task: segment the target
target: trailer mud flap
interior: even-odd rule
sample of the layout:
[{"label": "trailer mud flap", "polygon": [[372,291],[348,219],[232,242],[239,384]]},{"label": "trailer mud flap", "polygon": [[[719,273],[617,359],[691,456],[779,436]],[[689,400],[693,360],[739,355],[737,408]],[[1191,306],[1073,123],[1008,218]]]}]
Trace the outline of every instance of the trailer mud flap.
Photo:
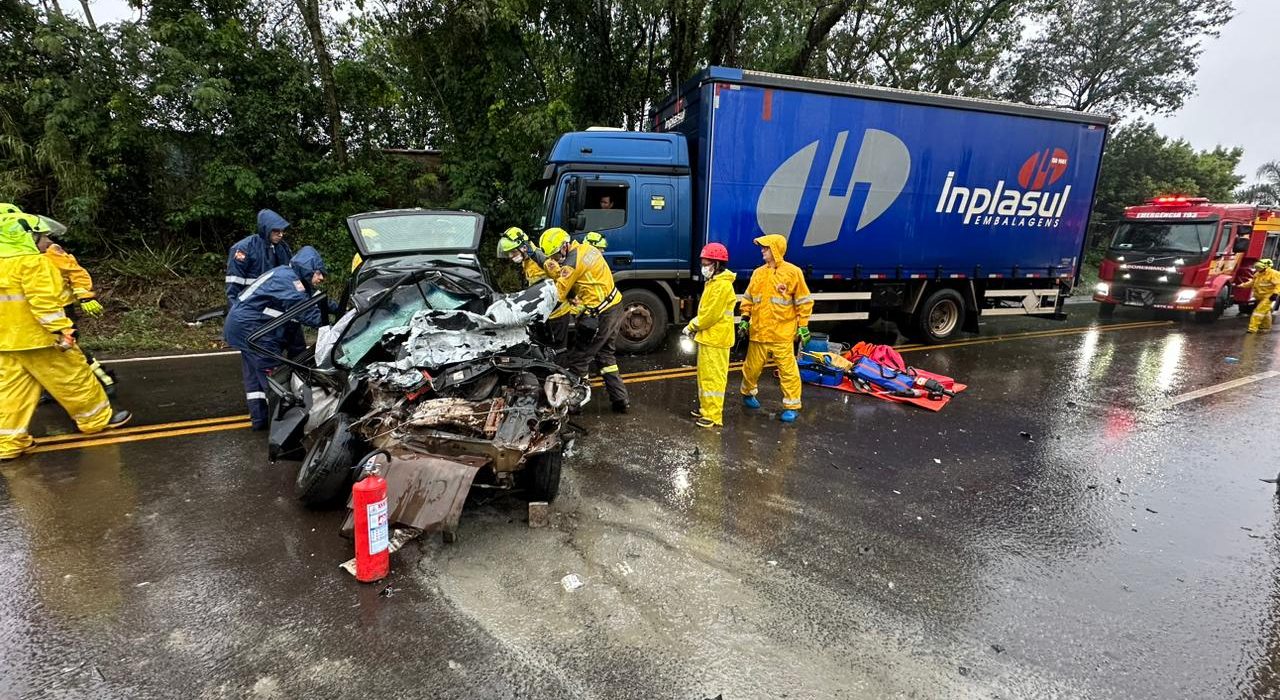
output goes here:
[{"label": "trailer mud flap", "polygon": [[[389,518],[391,524],[412,528],[425,532],[442,531],[450,534],[456,531],[465,502],[476,474],[485,465],[485,460],[465,457],[451,458],[408,452],[393,453],[380,470],[386,480]],[[342,525],[342,535],[349,536],[353,530],[354,520],[348,500],[348,513]]]}]

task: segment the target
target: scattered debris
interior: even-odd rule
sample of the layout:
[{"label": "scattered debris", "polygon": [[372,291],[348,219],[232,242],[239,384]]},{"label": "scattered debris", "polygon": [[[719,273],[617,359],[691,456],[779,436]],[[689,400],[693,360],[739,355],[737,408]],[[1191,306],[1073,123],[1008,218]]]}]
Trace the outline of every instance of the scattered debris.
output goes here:
[{"label": "scattered debris", "polygon": [[533,501],[528,504],[528,524],[530,528],[544,528],[550,526],[550,510],[549,503],[545,501]]},{"label": "scattered debris", "polygon": [[631,575],[634,571],[632,567],[626,561],[622,561],[615,564],[615,570],[621,575],[625,577]]},{"label": "scattered debris", "polygon": [[773,567],[777,566],[778,562],[775,560],[769,560],[766,562],[768,566]]},{"label": "scattered debris", "polygon": [[1240,529],[1247,531],[1252,531],[1252,528],[1243,526],[1241,526]]},{"label": "scattered debris", "polygon": [[1005,648],[1001,645],[997,643],[990,644],[992,650],[997,654],[1005,652]]},{"label": "scattered debris", "polygon": [[1117,476],[1115,480],[1117,484],[1121,484],[1122,482],[1121,478]]},{"label": "scattered debris", "polygon": [[1248,537],[1254,539],[1263,539],[1263,536],[1251,533],[1250,534],[1249,532]]},{"label": "scattered debris", "polygon": [[968,676],[970,672],[970,668],[961,665],[958,669],[959,673],[963,676]]},{"label": "scattered debris", "polygon": [[897,490],[893,490],[893,493],[899,495],[901,495],[901,491]]},{"label": "scattered debris", "polygon": [[1154,510],[1150,508],[1145,508],[1146,511],[1153,514],[1158,514],[1158,511]]},{"label": "scattered debris", "polygon": [[1085,487],[1089,490],[1095,490],[1099,487],[1098,486],[1097,484],[1090,484]]},{"label": "scattered debris", "polygon": [[394,588],[390,585],[388,585],[378,593],[379,597],[389,598],[393,596],[394,592],[399,589]]},{"label": "scattered debris", "polygon": [[568,592],[573,592],[585,585],[583,581],[579,578],[577,574],[571,573],[561,579],[561,586]]},{"label": "scattered debris", "polygon": [[894,582],[890,581],[888,583],[888,587],[890,590],[894,590],[895,586]]},{"label": "scattered debris", "polygon": [[150,585],[151,582],[147,581],[144,581],[136,584],[135,585],[136,588],[141,588]]},{"label": "scattered debris", "polygon": [[873,553],[874,551],[873,547],[869,545],[864,545],[859,548],[859,554],[863,556],[869,555]]},{"label": "scattered debris", "polygon": [[1076,401],[1071,400],[1067,400],[1066,402],[1065,400],[1065,406],[1070,407],[1075,407],[1078,405]]},{"label": "scattered debris", "polygon": [[1230,356],[1225,357],[1225,362],[1231,364],[1235,364],[1239,363],[1239,359],[1236,357]]},{"label": "scattered debris", "polygon": [[1030,441],[1034,441],[1034,436],[1030,432],[1024,431],[1020,431],[1019,435],[1025,440]]},{"label": "scattered debris", "polygon": [[935,463],[936,464],[942,464],[941,459],[937,458],[932,459]]}]

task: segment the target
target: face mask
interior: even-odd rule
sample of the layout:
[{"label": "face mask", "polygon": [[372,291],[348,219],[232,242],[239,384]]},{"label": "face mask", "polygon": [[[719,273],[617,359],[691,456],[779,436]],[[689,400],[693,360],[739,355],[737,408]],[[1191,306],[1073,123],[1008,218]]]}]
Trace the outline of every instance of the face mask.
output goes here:
[{"label": "face mask", "polygon": [[709,279],[713,277],[716,273],[716,267],[713,265],[709,266],[702,266],[702,274],[705,279]]}]

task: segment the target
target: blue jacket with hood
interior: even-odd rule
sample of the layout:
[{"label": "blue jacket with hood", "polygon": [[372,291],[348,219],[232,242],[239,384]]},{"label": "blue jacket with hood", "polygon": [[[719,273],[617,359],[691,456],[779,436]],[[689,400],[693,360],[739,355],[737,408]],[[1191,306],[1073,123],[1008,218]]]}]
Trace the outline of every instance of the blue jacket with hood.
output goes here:
[{"label": "blue jacket with hood", "polygon": [[[312,246],[304,246],[287,264],[273,268],[256,279],[240,293],[224,324],[224,339],[231,346],[244,351],[252,351],[248,343],[248,337],[264,324],[278,317],[295,305],[305,301],[313,294],[311,279],[315,271],[325,272],[325,267],[320,255]],[[262,338],[260,344],[277,351],[281,350],[285,343],[286,324],[271,334]],[[299,316],[295,321],[313,327],[318,327],[322,321],[318,304]]]},{"label": "blue jacket with hood", "polygon": [[292,256],[290,247],[282,241],[273,245],[270,241],[270,231],[275,230],[286,230],[290,223],[273,210],[265,209],[257,214],[257,232],[235,243],[229,251],[225,281],[228,308],[234,307],[242,291],[262,274],[276,267],[288,264]]}]

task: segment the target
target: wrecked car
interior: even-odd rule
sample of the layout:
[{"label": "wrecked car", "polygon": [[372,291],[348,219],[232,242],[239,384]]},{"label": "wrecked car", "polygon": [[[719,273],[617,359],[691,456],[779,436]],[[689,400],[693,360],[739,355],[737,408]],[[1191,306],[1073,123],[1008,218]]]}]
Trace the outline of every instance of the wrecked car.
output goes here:
[{"label": "wrecked car", "polygon": [[[452,532],[471,486],[522,491],[534,500],[553,500],[558,492],[569,412],[589,400],[589,384],[564,372],[531,334],[529,325],[544,321],[558,303],[553,283],[545,282],[511,295],[497,292],[476,259],[484,218],[469,212],[394,210],[355,215],[346,220],[361,260],[337,309],[338,318],[321,329],[312,352],[302,359],[272,355],[282,364],[270,374],[269,449],[272,459],[301,456],[295,494],[310,507],[334,504],[346,499],[367,455],[379,452],[382,475],[388,479],[391,521],[426,530]],[[330,306],[319,294],[264,326],[249,339],[251,344],[314,305]]]}]

